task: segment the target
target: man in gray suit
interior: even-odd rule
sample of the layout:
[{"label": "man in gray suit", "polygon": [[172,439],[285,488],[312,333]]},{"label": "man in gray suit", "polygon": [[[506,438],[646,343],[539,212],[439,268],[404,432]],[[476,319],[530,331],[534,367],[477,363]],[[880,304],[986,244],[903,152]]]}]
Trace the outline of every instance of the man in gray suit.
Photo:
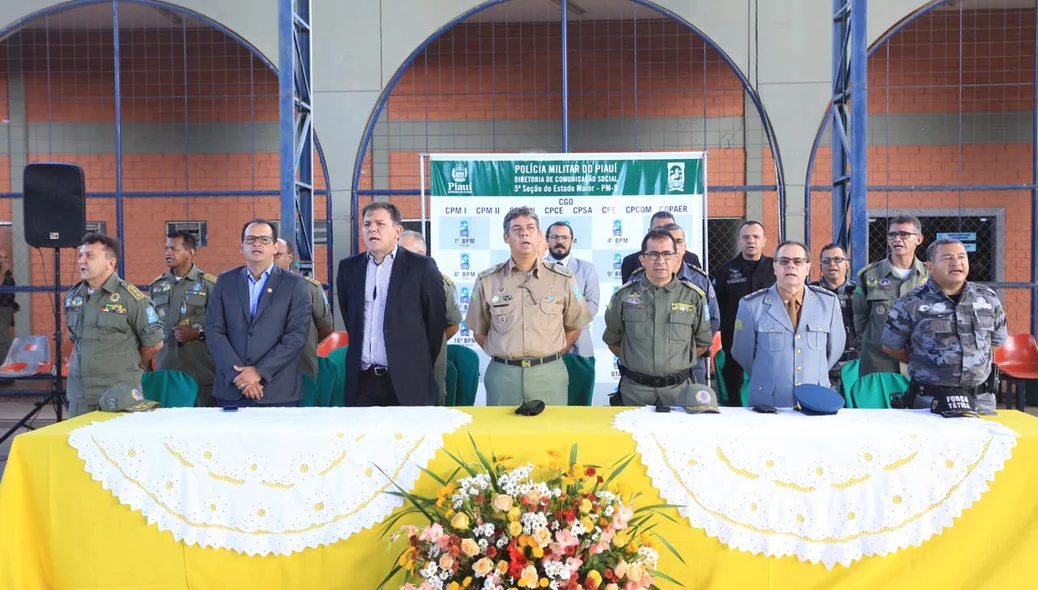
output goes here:
[{"label": "man in gray suit", "polygon": [[[574,273],[574,279],[582,295],[592,318],[596,317],[599,305],[600,293],[599,279],[593,263],[570,256],[575,239],[572,228],[566,221],[555,222],[547,228],[546,235],[548,250],[547,260],[562,264]],[[594,349],[590,329],[591,323],[583,328],[575,344],[568,352],[594,360]]]},{"label": "man in gray suit", "polygon": [[220,274],[211,292],[205,324],[208,346],[217,367],[212,395],[220,407],[296,406],[303,397],[301,360],[310,329],[312,308],[306,281],[300,276],[284,270],[273,263],[277,247],[277,231],[267,220],[257,219],[245,224],[242,230],[242,250],[247,264]]},{"label": "man in gray suit", "polygon": [[777,247],[773,264],[777,283],[741,298],[735,322],[732,350],[733,357],[750,374],[749,406],[790,407],[794,406],[793,387],[803,384],[817,384],[830,387],[828,372],[843,354],[846,336],[841,308],[835,294],[821,287],[804,285],[810,269],[810,253],[802,242],[786,241]]}]

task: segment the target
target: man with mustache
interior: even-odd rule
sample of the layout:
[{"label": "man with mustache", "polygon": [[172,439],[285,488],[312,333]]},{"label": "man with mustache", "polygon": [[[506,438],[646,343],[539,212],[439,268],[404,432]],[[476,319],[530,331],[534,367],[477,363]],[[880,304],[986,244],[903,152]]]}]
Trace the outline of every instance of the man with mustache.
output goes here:
[{"label": "man with mustache", "polygon": [[803,384],[815,384],[830,387],[828,372],[843,353],[846,336],[839,302],[835,294],[821,287],[804,285],[810,268],[810,255],[804,243],[785,240],[776,250],[773,265],[777,281],[775,285],[742,298],[734,325],[732,352],[735,359],[749,373],[749,406],[790,407],[794,405],[793,388]]},{"label": "man with mustache", "polygon": [[920,220],[911,216],[902,215],[894,218],[888,226],[887,239],[889,254],[884,260],[870,264],[859,271],[857,284],[852,300],[853,315],[856,332],[861,335],[861,346],[859,368],[859,376],[877,372],[902,373],[907,368],[884,352],[882,340],[887,314],[899,298],[926,282],[928,275],[927,267],[914,254],[923,241]]},{"label": "man with mustache", "polygon": [[809,284],[827,289],[837,295],[842,312],[846,334],[845,350],[839,361],[830,372],[830,380],[834,388],[838,391],[841,381],[841,370],[844,364],[858,357],[860,345],[860,338],[854,327],[852,304],[852,298],[856,284],[848,278],[849,272],[849,261],[842,247],[834,243],[822,247],[820,263],[821,279]]},{"label": "man with mustache", "polygon": [[582,330],[592,319],[571,271],[563,265],[546,261],[539,252],[543,241],[536,212],[530,207],[517,207],[505,215],[503,240],[510,246],[510,259],[480,273],[474,286],[465,322],[472,331],[477,342],[492,359],[484,377],[487,394],[487,405],[517,405],[539,399],[549,405],[568,405],[568,372],[562,357],[576,342]]},{"label": "man with mustache", "polygon": [[969,273],[969,261],[964,245],[958,240],[938,239],[927,248],[929,279],[897,301],[887,315],[882,339],[883,351],[892,358],[907,364],[911,382],[906,405],[910,408],[929,408],[936,397],[966,396],[985,414],[995,410],[995,384],[989,380],[992,370],[993,348],[1004,344],[1007,338],[1006,314],[995,292],[987,287],[967,280]]},{"label": "man with mustache", "polygon": [[168,234],[164,249],[165,263],[170,270],[153,280],[150,286],[150,293],[158,314],[164,325],[164,345],[156,357],[156,368],[160,370],[178,370],[192,376],[198,384],[199,388],[196,406],[201,407],[212,406],[211,392],[214,379],[215,365],[207,345],[204,324],[210,295],[216,281],[216,276],[204,272],[193,263],[196,252],[197,242],[194,235],[186,231],[175,231]]}]

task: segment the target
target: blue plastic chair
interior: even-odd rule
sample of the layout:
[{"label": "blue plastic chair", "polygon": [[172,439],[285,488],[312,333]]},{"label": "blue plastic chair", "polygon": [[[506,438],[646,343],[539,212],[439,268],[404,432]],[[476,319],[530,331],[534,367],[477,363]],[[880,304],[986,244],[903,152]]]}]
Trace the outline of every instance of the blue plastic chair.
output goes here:
[{"label": "blue plastic chair", "polygon": [[474,405],[479,382],[479,358],[476,352],[466,347],[460,345],[448,344],[448,361],[454,364],[458,374],[456,389],[455,403],[450,405],[465,406],[470,406]]},{"label": "blue plastic chair", "polygon": [[879,372],[861,376],[851,389],[851,399],[855,408],[878,409],[891,408],[890,399],[891,394],[906,392],[910,381],[909,378],[899,373],[889,373]]},{"label": "blue plastic chair", "polygon": [[181,371],[175,370],[156,370],[144,374],[141,383],[144,395],[146,399],[159,402],[162,407],[195,407],[199,388],[197,381],[191,376]]}]

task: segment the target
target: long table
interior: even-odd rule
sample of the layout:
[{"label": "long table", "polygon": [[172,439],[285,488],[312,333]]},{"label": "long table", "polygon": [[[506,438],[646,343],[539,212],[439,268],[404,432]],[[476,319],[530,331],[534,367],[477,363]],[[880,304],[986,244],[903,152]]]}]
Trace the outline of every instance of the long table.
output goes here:
[{"label": "long table", "polygon": [[[389,552],[376,527],[356,533],[340,542],[282,555],[250,556],[230,550],[203,548],[182,543],[115,498],[85,471],[83,462],[68,442],[72,430],[113,416],[93,413],[16,437],[0,487],[0,587],[21,590],[53,588],[68,589],[134,588],[141,589],[374,588],[392,565],[396,553]],[[952,526],[920,545],[831,567],[790,557],[766,557],[732,549],[670,510],[677,522],[661,521],[658,530],[684,556],[684,565],[663,550],[660,568],[689,588],[777,589],[868,588],[989,588],[1002,590],[1034,587],[1033,559],[1038,553],[1038,419],[1008,410],[993,419],[1020,434],[1011,456],[985,493]],[[578,442],[581,462],[610,466],[620,457],[638,453],[633,436],[612,426],[618,408],[549,408],[537,418],[515,416],[509,408],[465,408],[474,420],[444,437],[444,448],[470,452],[470,432],[482,447],[536,463],[545,462],[547,449],[567,452],[571,443]],[[616,480],[641,492],[640,505],[664,503],[645,466],[636,459]],[[441,449],[427,466],[433,472],[450,473],[454,463]],[[426,474],[414,485],[417,492],[433,492],[437,484]]]}]

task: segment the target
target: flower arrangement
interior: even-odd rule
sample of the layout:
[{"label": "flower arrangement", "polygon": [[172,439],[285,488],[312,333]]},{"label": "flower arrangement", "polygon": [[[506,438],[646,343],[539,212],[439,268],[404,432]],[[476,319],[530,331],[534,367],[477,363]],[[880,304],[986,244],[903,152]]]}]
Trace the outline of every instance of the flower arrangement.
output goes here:
[{"label": "flower arrangement", "polygon": [[[656,540],[684,562],[669,541],[653,532],[655,515],[674,520],[660,510],[674,506],[663,504],[635,508],[636,497],[624,486],[610,485],[634,457],[624,458],[608,470],[577,463],[577,445],[571,448],[568,466],[562,462],[560,453],[549,451],[549,462],[536,468],[531,463],[509,468],[510,458],[483,455],[473,441],[478,463],[467,463],[447,452],[459,466],[447,479],[426,470],[441,486],[435,498],[420,497],[402,490],[393,493],[407,500],[411,507],[397,513],[384,527],[383,536],[395,530],[390,547],[402,537],[408,542],[379,588],[383,588],[403,570],[405,590],[435,590],[547,588],[553,590],[634,590],[655,588],[658,579],[682,585],[656,569],[659,557]],[[430,521],[424,528],[408,526],[394,529],[401,518],[419,513]]]}]

